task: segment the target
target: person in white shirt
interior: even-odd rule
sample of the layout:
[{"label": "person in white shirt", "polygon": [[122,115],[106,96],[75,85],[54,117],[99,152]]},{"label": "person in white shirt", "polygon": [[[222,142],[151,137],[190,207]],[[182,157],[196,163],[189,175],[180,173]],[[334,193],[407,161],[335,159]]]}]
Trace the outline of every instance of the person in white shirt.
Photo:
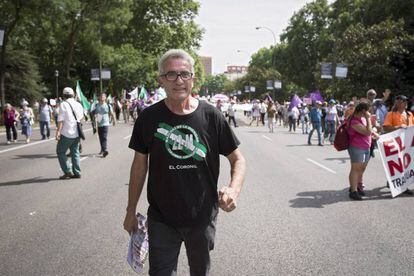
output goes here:
[{"label": "person in white shirt", "polygon": [[296,127],[297,121],[299,117],[300,112],[296,106],[295,106],[288,112],[289,120],[289,130],[291,133],[292,129],[292,127],[294,132],[296,131]]},{"label": "person in white shirt", "polygon": [[[60,104],[58,119],[58,124],[55,137],[58,142],[57,145],[57,152],[59,163],[64,174],[59,179],[81,178],[80,159],[80,153],[79,149],[80,139],[76,123],[83,119],[83,108],[81,104],[74,100],[74,96],[75,94],[72,88],[67,87],[63,89],[63,96],[64,100]],[[72,166],[68,166],[66,153],[69,148],[71,155]]]},{"label": "person in white shirt", "polygon": [[233,99],[228,107],[227,114],[228,112],[228,122],[230,126],[231,122],[232,121],[233,121],[234,127],[238,127],[237,126],[235,118],[235,112],[234,105],[235,103]]}]

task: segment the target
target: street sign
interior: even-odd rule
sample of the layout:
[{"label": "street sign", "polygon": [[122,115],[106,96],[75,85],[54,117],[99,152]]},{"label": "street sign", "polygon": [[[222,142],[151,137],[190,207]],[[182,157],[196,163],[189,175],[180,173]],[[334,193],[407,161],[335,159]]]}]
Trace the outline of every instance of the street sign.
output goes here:
[{"label": "street sign", "polygon": [[246,93],[250,92],[250,87],[248,86],[244,86],[244,92]]},{"label": "street sign", "polygon": [[278,80],[277,79],[274,83],[274,84],[275,89],[281,89],[282,87],[282,82]]},{"label": "street sign", "polygon": [[266,83],[266,89],[269,90],[273,90],[274,86],[273,88],[273,81],[271,80],[267,80]]},{"label": "street sign", "polygon": [[348,68],[346,64],[338,63],[337,62],[335,76],[338,78],[346,78],[347,76]]},{"label": "street sign", "polygon": [[255,92],[255,87],[254,86],[250,86],[250,92]]},{"label": "street sign", "polygon": [[111,71],[109,69],[105,68],[106,69],[102,69],[101,73],[101,77],[103,80],[106,79],[111,79]]},{"label": "street sign", "polygon": [[4,30],[0,30],[0,46],[3,46],[4,32]]},{"label": "street sign", "polygon": [[321,78],[324,79],[332,79],[332,63],[321,63]]},{"label": "street sign", "polygon": [[91,69],[91,81],[96,81],[100,80],[99,75],[99,69]]}]

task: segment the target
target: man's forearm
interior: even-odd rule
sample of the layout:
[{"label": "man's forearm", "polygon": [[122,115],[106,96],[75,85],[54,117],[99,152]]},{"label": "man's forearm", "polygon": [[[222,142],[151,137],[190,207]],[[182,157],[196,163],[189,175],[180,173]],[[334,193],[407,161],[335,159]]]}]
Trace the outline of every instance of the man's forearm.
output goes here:
[{"label": "man's forearm", "polygon": [[231,160],[231,180],[229,186],[229,187],[234,188],[237,193],[237,195],[240,193],[243,186],[245,176],[246,166],[246,162],[242,155],[238,156],[237,157],[233,162]]}]

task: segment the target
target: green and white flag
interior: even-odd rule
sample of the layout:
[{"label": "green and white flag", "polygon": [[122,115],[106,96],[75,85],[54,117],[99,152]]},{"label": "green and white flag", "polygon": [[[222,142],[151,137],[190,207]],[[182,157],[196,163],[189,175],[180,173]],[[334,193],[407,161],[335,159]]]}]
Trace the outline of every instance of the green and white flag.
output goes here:
[{"label": "green and white flag", "polygon": [[85,111],[89,110],[91,106],[87,99],[84,95],[82,91],[80,86],[79,81],[77,81],[76,90],[77,97],[80,101]]}]

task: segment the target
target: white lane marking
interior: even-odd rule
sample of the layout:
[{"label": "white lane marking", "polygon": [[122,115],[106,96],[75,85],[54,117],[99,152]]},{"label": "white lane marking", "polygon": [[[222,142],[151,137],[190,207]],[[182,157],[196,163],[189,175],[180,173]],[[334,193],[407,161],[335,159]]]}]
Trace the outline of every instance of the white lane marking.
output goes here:
[{"label": "white lane marking", "polygon": [[307,162],[308,161],[328,171],[329,172],[334,173],[332,174],[336,174],[336,172],[319,163],[309,158],[307,158]]},{"label": "white lane marking", "polygon": [[[53,138],[46,140],[42,140],[34,142],[28,143],[30,144],[25,144],[20,146],[14,147],[0,151],[0,154],[3,153],[11,151],[16,150],[27,147],[43,143],[54,141],[57,141]],[[84,132],[92,130],[92,128],[90,128],[85,130],[84,131]]]},{"label": "white lane marking", "polygon": [[270,141],[272,141],[272,139],[264,135],[262,135],[262,137]]},{"label": "white lane marking", "polygon": [[129,135],[123,138],[124,139],[128,139],[133,135]]},{"label": "white lane marking", "polygon": [[28,214],[32,216],[36,214],[36,211],[32,211],[34,212],[31,212]]},{"label": "white lane marking", "polygon": [[80,163],[81,162],[89,157],[84,157],[80,159]]}]

